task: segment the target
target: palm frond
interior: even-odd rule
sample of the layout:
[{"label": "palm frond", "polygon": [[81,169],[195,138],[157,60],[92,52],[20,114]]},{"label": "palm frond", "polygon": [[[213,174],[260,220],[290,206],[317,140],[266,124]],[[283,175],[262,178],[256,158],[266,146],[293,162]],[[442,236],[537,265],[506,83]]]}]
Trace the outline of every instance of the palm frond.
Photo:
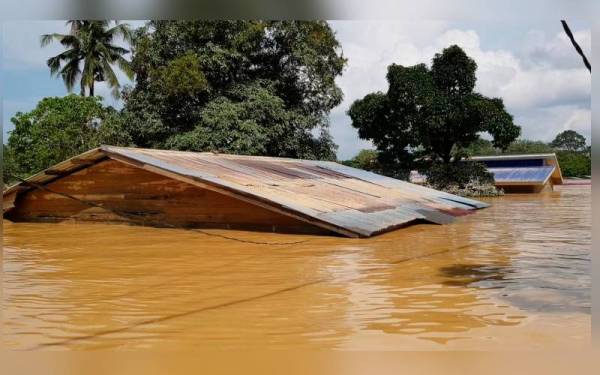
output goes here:
[{"label": "palm frond", "polygon": [[119,56],[116,60],[116,62],[120,70],[122,70],[131,81],[133,79],[135,74],[131,65],[131,62],[127,60],[121,56]]},{"label": "palm frond", "polygon": [[107,61],[102,61],[102,70],[107,83],[112,90],[111,91],[113,97],[118,98],[120,93],[120,85],[117,77],[114,71],[111,66]]},{"label": "palm frond", "polygon": [[63,35],[59,41],[64,47],[69,47],[78,48],[82,43],[79,37],[75,35]]},{"label": "palm frond", "polygon": [[67,35],[63,34],[55,33],[51,33],[53,34],[45,34],[41,35],[40,39],[40,43],[41,47],[44,47],[51,43],[53,40],[57,40],[59,42]]},{"label": "palm frond", "polygon": [[111,38],[116,36],[120,36],[128,43],[132,43],[133,33],[129,25],[125,23],[123,24],[117,22],[115,26],[111,28],[106,31],[106,34],[110,36]]},{"label": "palm frond", "polygon": [[75,49],[71,49],[60,53],[60,54],[50,58],[47,61],[47,65],[50,69],[51,75],[55,75],[59,72],[61,64],[64,61],[68,63],[73,60],[76,60],[78,65],[80,59],[79,55],[79,51]]},{"label": "palm frond", "polygon": [[55,75],[59,72],[61,64],[61,60],[58,55],[50,58],[46,61],[47,65],[50,69],[51,76]]},{"label": "palm frond", "polygon": [[85,21],[81,20],[69,20],[64,23],[68,26],[70,26],[70,31],[72,34],[76,34],[83,26]]},{"label": "palm frond", "polygon": [[119,56],[127,54],[130,52],[128,49],[121,47],[113,45],[104,45],[104,46],[109,53],[113,56],[117,55]]},{"label": "palm frond", "polygon": [[104,59],[108,59],[111,64],[114,60],[114,56],[106,45],[102,43],[96,43],[94,47],[94,51],[93,52],[100,56]]},{"label": "palm frond", "polygon": [[61,69],[60,74],[69,92],[71,92],[79,75],[82,73],[79,67],[79,60],[71,60]]},{"label": "palm frond", "polygon": [[91,87],[91,86],[95,80],[95,74],[97,67],[97,62],[94,58],[90,56],[86,56],[84,66],[81,75],[81,82],[84,87]]}]

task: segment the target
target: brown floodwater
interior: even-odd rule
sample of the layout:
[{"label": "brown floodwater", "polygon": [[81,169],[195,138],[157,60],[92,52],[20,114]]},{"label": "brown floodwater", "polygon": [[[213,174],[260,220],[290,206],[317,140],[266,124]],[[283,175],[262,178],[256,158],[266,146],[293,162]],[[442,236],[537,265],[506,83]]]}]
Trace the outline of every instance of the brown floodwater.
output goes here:
[{"label": "brown floodwater", "polygon": [[[294,349],[507,349],[587,346],[590,340],[591,280],[591,186],[562,186],[554,192],[535,195],[512,195],[488,200],[493,206],[444,225],[420,224],[368,239],[361,239],[216,230],[207,230],[211,235],[185,230],[97,224],[72,224],[4,223],[2,344],[13,349],[87,350],[92,349],[254,349],[271,348]],[[270,242],[266,245],[222,238],[217,234],[245,241]]]}]

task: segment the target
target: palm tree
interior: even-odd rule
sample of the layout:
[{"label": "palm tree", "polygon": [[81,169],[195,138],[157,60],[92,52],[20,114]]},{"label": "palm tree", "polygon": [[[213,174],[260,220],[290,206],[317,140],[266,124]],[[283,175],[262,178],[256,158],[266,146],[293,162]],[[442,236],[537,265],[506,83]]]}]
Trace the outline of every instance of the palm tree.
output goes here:
[{"label": "palm tree", "polygon": [[94,88],[95,82],[106,81],[111,89],[113,96],[119,97],[120,85],[112,67],[115,63],[131,80],[133,76],[133,71],[129,62],[123,56],[130,51],[113,44],[115,38],[122,37],[126,42],[131,43],[132,34],[128,25],[114,21],[115,25],[111,27],[111,21],[70,20],[66,22],[70,27],[70,32],[66,34],[46,34],[41,36],[41,46],[43,47],[56,40],[68,50],[46,60],[52,76],[61,76],[68,90],[71,91],[79,79],[81,96],[85,96],[85,89],[88,88],[89,96],[94,96]]}]

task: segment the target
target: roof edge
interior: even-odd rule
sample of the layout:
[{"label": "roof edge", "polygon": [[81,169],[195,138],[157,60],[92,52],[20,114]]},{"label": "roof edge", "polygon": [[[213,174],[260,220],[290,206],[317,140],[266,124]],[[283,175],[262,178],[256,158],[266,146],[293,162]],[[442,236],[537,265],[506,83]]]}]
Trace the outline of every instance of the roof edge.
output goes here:
[{"label": "roof edge", "polygon": [[[97,147],[77,155],[51,166],[28,177],[22,180],[44,184],[61,178],[68,174],[73,173],[78,170],[86,168],[105,158],[106,155],[101,147]],[[21,181],[10,186],[3,191],[3,195],[11,193],[18,189],[18,187],[26,183]],[[65,172],[61,175],[50,173],[48,171],[58,171],[56,170]]]},{"label": "roof edge", "polygon": [[491,160],[499,160],[522,159],[541,159],[539,158],[546,159],[557,159],[556,153],[540,153],[538,154],[519,154],[495,155],[475,156],[471,156],[468,160],[480,161]]}]

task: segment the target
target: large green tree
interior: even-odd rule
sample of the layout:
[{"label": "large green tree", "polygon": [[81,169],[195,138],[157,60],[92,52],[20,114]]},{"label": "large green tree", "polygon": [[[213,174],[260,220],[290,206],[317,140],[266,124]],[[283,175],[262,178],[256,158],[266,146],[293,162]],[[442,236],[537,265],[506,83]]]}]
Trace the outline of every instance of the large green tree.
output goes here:
[{"label": "large green tree", "polygon": [[117,22],[113,25],[111,21],[71,20],[66,22],[70,27],[70,32],[66,34],[55,33],[42,35],[41,40],[42,48],[53,41],[59,42],[66,50],[46,61],[52,75],[57,75],[61,77],[70,93],[79,80],[81,96],[85,96],[86,87],[90,96],[94,96],[95,82],[106,82],[111,89],[113,96],[118,97],[120,93],[120,84],[112,65],[117,65],[131,80],[133,73],[130,64],[124,57],[130,51],[115,44],[116,39],[120,37],[129,42],[131,38],[131,32],[127,24],[122,24]]},{"label": "large green tree", "polygon": [[104,143],[120,145],[128,145],[130,141],[125,132],[121,130],[122,122],[113,108],[103,106],[99,97],[83,97],[76,95],[69,95],[65,97],[43,98],[34,110],[25,113],[19,112],[11,119],[16,128],[9,133],[8,143],[5,148],[5,178],[12,181],[14,176],[23,178],[92,148]]},{"label": "large green tree", "polygon": [[559,150],[572,151],[583,151],[586,147],[586,140],[584,136],[580,134],[573,130],[565,130],[557,135],[551,143],[551,146]]},{"label": "large green tree", "polygon": [[520,133],[520,127],[514,124],[512,116],[507,112],[501,99],[486,97],[474,91],[476,80],[476,63],[460,47],[453,45],[435,55],[430,68],[424,64],[406,67],[394,64],[388,67],[387,79],[389,84],[388,91],[372,93],[354,102],[348,112],[354,127],[358,129],[359,137],[371,140],[378,149],[380,161],[389,168],[398,176],[406,176],[409,170],[415,166],[415,159],[448,165],[459,160],[465,155],[464,149],[480,138],[480,134],[487,133],[493,137],[493,146],[502,149],[506,148]]},{"label": "large green tree", "polygon": [[136,85],[124,92],[125,104],[124,115],[134,141],[138,146],[198,151],[218,151],[231,153],[331,159],[335,158],[335,146],[328,131],[328,112],[342,101],[342,92],[335,82],[346,62],[333,32],[325,21],[152,21],[135,33],[133,48],[133,69],[136,75]]}]

